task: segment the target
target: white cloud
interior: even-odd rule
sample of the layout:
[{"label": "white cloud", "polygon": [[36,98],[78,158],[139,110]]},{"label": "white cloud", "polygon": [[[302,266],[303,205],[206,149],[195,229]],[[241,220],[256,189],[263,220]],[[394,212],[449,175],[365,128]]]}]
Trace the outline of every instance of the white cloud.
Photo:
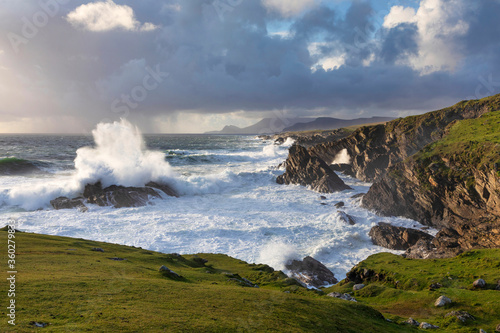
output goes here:
[{"label": "white cloud", "polygon": [[402,23],[412,23],[416,24],[418,31],[417,43],[418,45],[418,54],[414,55],[410,55],[407,59],[402,61],[417,70],[423,75],[439,71],[454,71],[459,65],[463,57],[457,39],[467,33],[469,26],[466,22],[467,17],[471,15],[472,4],[465,0],[421,0],[420,6],[416,12],[411,8],[405,8],[401,6],[392,7],[390,13],[384,18],[384,27],[388,28],[392,28]]},{"label": "white cloud", "polygon": [[270,11],[274,11],[280,13],[284,17],[291,17],[299,14],[308,9],[312,7],[317,3],[316,0],[262,0],[263,5]]},{"label": "white cloud", "polygon": [[383,27],[390,29],[402,23],[416,23],[416,10],[410,7],[406,8],[402,6],[393,6],[390,11],[390,12],[384,19]]},{"label": "white cloud", "polygon": [[334,70],[345,64],[346,58],[346,53],[338,54],[332,54],[326,55],[322,53],[321,48],[329,45],[328,43],[322,42],[314,42],[308,45],[308,49],[309,53],[312,58],[316,60],[315,64],[311,67],[311,71],[314,72],[319,68],[323,68],[325,71]]},{"label": "white cloud", "polygon": [[78,7],[67,15],[66,19],[70,24],[76,28],[97,32],[119,29],[131,31],[151,31],[158,27],[151,23],[146,23],[142,24],[136,20],[133,10],[131,7],[124,5],[117,5],[111,0],[89,3]]}]

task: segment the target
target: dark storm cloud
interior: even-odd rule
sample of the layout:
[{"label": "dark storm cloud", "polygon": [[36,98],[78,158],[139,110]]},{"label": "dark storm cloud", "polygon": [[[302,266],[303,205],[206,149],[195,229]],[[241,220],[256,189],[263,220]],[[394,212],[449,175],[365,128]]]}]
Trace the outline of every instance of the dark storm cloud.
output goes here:
[{"label": "dark storm cloud", "polygon": [[[401,110],[425,111],[474,95],[481,76],[500,81],[500,66],[497,55],[500,49],[499,30],[496,19],[500,13],[500,3],[485,0],[474,3],[472,14],[466,17],[468,28],[467,33],[449,41],[458,44],[463,57],[455,70],[422,73],[404,58],[419,55],[419,31],[416,23],[405,23],[389,28],[381,28],[383,17],[377,16],[368,1],[355,1],[344,13],[321,4],[292,19],[288,35],[281,36],[268,32],[269,23],[286,23],[277,13],[267,11],[259,1],[165,1],[147,0],[139,2],[128,0],[114,3],[130,6],[139,24],[151,23],[159,28],[149,31],[132,31],[121,29],[97,32],[74,28],[64,17],[84,2],[69,2],[59,7],[56,14],[26,43],[19,44],[19,53],[14,51],[7,35],[13,32],[22,37],[23,16],[30,20],[41,10],[40,5],[8,0],[0,11],[0,28],[4,37],[0,45],[0,65],[15,73],[16,88],[25,90],[30,97],[0,106],[0,113],[12,117],[62,116],[78,118],[91,126],[104,118],[113,119],[121,115],[141,117],[145,122],[151,117],[179,112],[222,113],[243,110],[249,112],[281,109],[286,108],[315,116],[314,110],[329,110],[343,116],[361,114],[394,115]],[[343,65],[333,70],[326,70],[317,66],[318,62],[331,57],[343,58]],[[316,45],[314,54],[310,53],[312,44]],[[222,2],[226,7],[216,7]]]}]

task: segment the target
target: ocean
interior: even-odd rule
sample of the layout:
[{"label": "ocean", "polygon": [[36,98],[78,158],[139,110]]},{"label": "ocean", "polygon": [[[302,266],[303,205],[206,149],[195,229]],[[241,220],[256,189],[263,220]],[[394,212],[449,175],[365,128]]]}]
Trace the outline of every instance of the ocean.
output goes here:
[{"label": "ocean", "polygon": [[[283,269],[287,260],[312,256],[325,264],[341,280],[350,268],[372,254],[388,250],[372,244],[368,234],[371,227],[382,221],[395,225],[418,228],[423,227],[418,222],[398,217],[381,217],[360,207],[360,199],[352,199],[353,195],[367,192],[371,184],[338,174],[353,190],[325,195],[327,200],[320,200],[320,194],[301,186],[276,184],[276,177],[284,172],[278,165],[286,159],[292,140],[279,145],[250,136],[194,135],[142,135],[136,127],[123,120],[119,122],[98,125],[91,136],[63,135],[0,135],[0,222],[5,225],[9,219],[17,220],[17,229],[22,231],[89,239],[133,246],[166,253],[192,254],[197,253],[223,253],[250,262],[269,264],[276,269]],[[182,196],[153,199],[148,206],[119,209],[88,204],[89,210],[83,213],[75,209],[55,210],[50,206],[50,200],[60,196],[77,197],[85,185],[99,180],[105,185],[141,186],[151,180],[163,181],[173,186]],[[355,218],[355,226],[344,223],[334,205],[341,201],[346,205],[340,209]]]}]

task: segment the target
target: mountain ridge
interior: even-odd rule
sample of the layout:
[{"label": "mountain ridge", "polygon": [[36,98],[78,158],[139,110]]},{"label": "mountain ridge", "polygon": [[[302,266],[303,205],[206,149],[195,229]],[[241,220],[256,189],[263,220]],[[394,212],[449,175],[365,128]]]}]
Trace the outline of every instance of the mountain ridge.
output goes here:
[{"label": "mountain ridge", "polygon": [[265,118],[252,125],[243,128],[233,125],[226,125],[221,131],[209,131],[204,134],[260,135],[269,134],[274,134],[283,132],[296,131],[321,130],[334,130],[340,128],[364,124],[385,122],[395,119],[392,117],[384,117],[375,116],[368,118],[342,119],[330,117],[306,118],[307,117],[287,118]]}]

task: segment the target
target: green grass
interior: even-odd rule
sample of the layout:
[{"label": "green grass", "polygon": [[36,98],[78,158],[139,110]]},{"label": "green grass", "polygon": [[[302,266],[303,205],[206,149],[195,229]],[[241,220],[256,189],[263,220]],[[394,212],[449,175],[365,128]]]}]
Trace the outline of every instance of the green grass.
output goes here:
[{"label": "green grass", "polygon": [[[299,286],[280,272],[272,270],[269,266],[251,264],[220,254],[204,254],[179,256],[154,252],[132,247],[61,237],[17,232],[16,236],[16,327],[7,325],[7,283],[1,283],[2,306],[0,312],[0,332],[85,332],[268,332],[410,332],[415,330],[388,322],[375,310],[365,305],[330,298]],[[0,233],[2,253],[1,259],[7,272],[7,233],[4,228]],[[259,284],[260,288],[243,287],[237,282],[228,279],[240,276]],[[162,264],[181,275],[182,279],[171,279],[158,271]],[[44,328],[35,328],[29,324],[33,321],[51,324]],[[95,247],[103,248],[105,252],[90,251]],[[127,259],[122,261],[109,260],[116,257]],[[208,260],[205,264],[200,258]]]},{"label": "green grass", "polygon": [[428,167],[433,163],[433,177],[440,179],[445,179],[451,182],[457,182],[464,183],[467,188],[473,188],[474,184],[474,178],[471,170],[477,170],[484,171],[495,170],[500,178],[500,111],[496,111],[485,114],[481,118],[459,121],[452,125],[448,133],[444,138],[429,145],[416,154],[412,157],[419,167],[420,173],[420,180],[425,184],[431,172]]},{"label": "green grass", "polygon": [[[356,266],[355,270],[362,272],[366,269],[374,270],[372,277],[364,280],[366,287],[356,292],[352,291],[353,282],[346,283],[345,280],[325,291],[352,292],[354,297],[361,303],[368,305],[380,311],[388,318],[400,323],[411,317],[421,322],[425,321],[440,326],[440,331],[457,332],[478,332],[480,327],[488,332],[494,332],[496,325],[500,324],[500,291],[495,290],[500,271],[500,249],[473,250],[449,259],[413,260],[387,253],[382,253],[371,256]],[[455,310],[461,310],[466,311],[474,316],[477,320],[464,324],[453,318],[446,318],[445,314]],[[453,303],[442,308],[433,307],[434,302],[440,295],[445,295],[452,299]],[[485,290],[475,290],[472,286],[472,282],[479,278],[483,278],[488,283]],[[436,289],[429,289],[433,283],[440,283],[443,287]]]}]

